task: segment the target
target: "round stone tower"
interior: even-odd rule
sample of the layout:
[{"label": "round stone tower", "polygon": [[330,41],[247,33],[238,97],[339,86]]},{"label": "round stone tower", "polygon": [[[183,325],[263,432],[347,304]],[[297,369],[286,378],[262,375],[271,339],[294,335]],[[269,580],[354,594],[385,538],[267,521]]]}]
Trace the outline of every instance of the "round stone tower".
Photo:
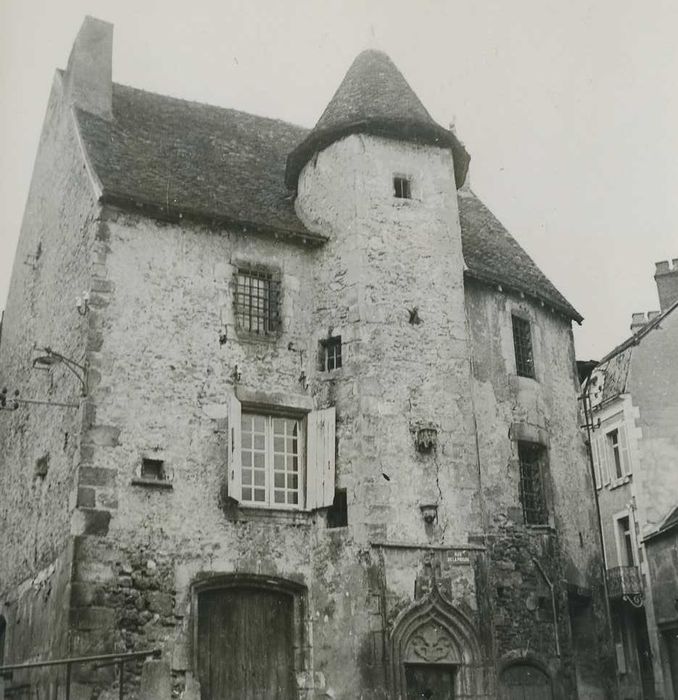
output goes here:
[{"label": "round stone tower", "polygon": [[456,190],[464,183],[469,157],[454,135],[435,123],[390,59],[383,53],[367,50],[356,59],[316,126],[288,158],[287,181],[297,191],[296,212],[307,227],[330,237],[328,244],[318,252],[314,272],[314,324],[320,345],[328,335],[342,338],[342,369],[319,374],[313,393],[336,405],[338,445],[337,462],[338,487],[346,489],[350,524],[356,538],[417,543],[467,543],[468,533],[479,532],[478,471],[473,434],[473,418],[464,305],[463,262]]}]

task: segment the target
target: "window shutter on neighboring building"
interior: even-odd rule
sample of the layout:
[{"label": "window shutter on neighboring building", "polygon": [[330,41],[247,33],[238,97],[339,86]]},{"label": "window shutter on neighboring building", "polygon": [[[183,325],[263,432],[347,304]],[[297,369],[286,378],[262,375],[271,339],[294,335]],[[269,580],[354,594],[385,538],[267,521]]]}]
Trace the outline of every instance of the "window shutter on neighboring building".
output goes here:
[{"label": "window shutter on neighboring building", "polygon": [[601,464],[601,442],[600,435],[594,435],[591,441],[592,453],[594,468],[595,487],[600,489],[602,485]]},{"label": "window shutter on neighboring building", "polygon": [[631,473],[630,455],[629,454],[627,432],[626,428],[623,424],[619,429],[619,434],[620,456],[623,474],[627,475]]},{"label": "window shutter on neighboring building", "polygon": [[307,467],[306,471],[307,479],[306,507],[309,510],[331,506],[334,500],[335,478],[335,432],[336,414],[334,406],[326,409],[310,412],[307,418]]},{"label": "window shutter on neighboring building", "polygon": [[237,501],[241,501],[241,485],[242,481],[241,466],[241,403],[233,394],[229,400],[229,411],[228,415],[229,429],[228,460],[228,493],[229,497]]},{"label": "window shutter on neighboring building", "polygon": [[603,483],[606,484],[610,483],[611,479],[612,470],[610,450],[609,443],[609,439],[606,433],[602,433],[599,437],[599,448],[602,459],[601,460],[601,472]]}]

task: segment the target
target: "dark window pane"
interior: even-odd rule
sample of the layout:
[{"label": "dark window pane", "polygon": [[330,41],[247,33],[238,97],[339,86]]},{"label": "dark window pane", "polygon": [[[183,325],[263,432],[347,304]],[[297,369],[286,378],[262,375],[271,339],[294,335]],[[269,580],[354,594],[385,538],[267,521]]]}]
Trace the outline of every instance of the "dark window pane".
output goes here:
[{"label": "dark window pane", "polygon": [[534,378],[535,377],[530,322],[517,316],[512,316],[513,332],[516,366],[517,375]]},{"label": "dark window pane", "polygon": [[520,466],[520,496],[523,508],[525,522],[529,524],[547,524],[547,516],[543,485],[543,467],[545,449],[542,445],[526,442],[519,442],[518,447]]}]

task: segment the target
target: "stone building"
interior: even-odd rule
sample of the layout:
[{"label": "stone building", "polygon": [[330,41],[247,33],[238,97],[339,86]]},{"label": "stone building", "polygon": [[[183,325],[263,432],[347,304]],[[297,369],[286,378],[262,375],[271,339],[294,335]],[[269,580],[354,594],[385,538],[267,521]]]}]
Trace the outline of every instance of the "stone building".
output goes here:
[{"label": "stone building", "polygon": [[[8,388],[0,421],[1,600],[6,664],[104,652],[161,649],[161,659],[126,667],[125,697],[137,697],[150,675],[158,685],[154,697],[199,698],[604,698],[615,675],[602,589],[603,572],[590,472],[579,426],[571,323],[582,319],[466,184],[469,155],[454,133],[436,124],[388,57],[372,50],[359,54],[314,129],[145,92],[111,82],[112,26],[88,17],[77,38],[66,71],[55,74],[21,233],[0,346],[0,385]],[[73,669],[73,698],[117,697],[116,679],[89,664]],[[39,687],[44,697],[63,697],[63,670],[15,671],[11,683]]]},{"label": "stone building", "polygon": [[650,699],[675,697],[678,689],[678,536],[675,529],[678,504],[678,398],[675,391],[678,379],[678,261],[657,263],[655,276],[660,304],[660,311],[633,314],[630,337],[601,360],[584,384],[603,539],[621,697]]}]

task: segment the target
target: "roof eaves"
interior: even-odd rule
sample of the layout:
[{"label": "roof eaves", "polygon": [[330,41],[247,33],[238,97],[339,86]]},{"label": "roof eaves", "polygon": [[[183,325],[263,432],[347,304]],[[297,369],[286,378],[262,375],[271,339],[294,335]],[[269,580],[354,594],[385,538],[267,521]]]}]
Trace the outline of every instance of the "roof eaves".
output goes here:
[{"label": "roof eaves", "polygon": [[498,285],[507,290],[520,294],[524,294],[537,300],[544,305],[552,308],[581,325],[584,319],[574,308],[537,293],[524,288],[504,279],[490,273],[485,273],[476,269],[467,267],[464,275],[494,286]]},{"label": "roof eaves", "polygon": [[333,143],[351,134],[362,133],[425,144],[452,149],[454,158],[455,181],[458,189],[464,184],[470,161],[470,156],[461,142],[453,132],[447,130],[433,122],[429,125],[410,120],[375,118],[348,122],[338,125],[311,131],[305,139],[288,155],[285,176],[285,182],[288,188],[296,190],[300,173],[306,163],[312,158],[313,154],[323,150]]},{"label": "roof eaves", "polygon": [[221,228],[234,228],[244,233],[254,232],[281,237],[301,243],[310,243],[314,245],[322,245],[328,241],[330,237],[301,228],[295,229],[239,219],[214,212],[208,212],[186,208],[180,210],[163,207],[154,202],[130,197],[126,195],[105,190],[100,198],[100,202],[125,210],[144,215],[164,222],[179,222],[187,220],[206,225],[217,226]]}]

